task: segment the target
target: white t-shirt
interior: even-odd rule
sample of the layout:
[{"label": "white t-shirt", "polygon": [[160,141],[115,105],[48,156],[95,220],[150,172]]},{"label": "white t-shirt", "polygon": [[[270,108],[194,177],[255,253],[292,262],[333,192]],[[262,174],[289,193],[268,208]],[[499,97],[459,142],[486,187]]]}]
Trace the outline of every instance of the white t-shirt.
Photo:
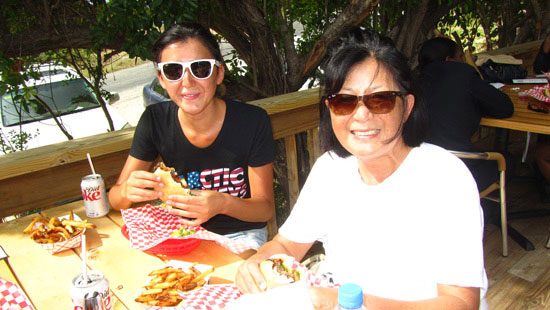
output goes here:
[{"label": "white t-shirt", "polygon": [[319,239],[324,244],[326,259],[323,263],[322,270],[331,272],[338,283],[354,282],[360,285],[365,293],[398,300],[418,300],[437,297],[437,283],[469,287],[481,287],[481,309],[488,309],[484,297],[488,285],[483,261],[483,216],[476,184],[468,169],[460,159],[437,146],[425,143],[411,151],[396,171],[381,184],[369,186],[362,181],[358,171],[358,163],[355,157],[342,158],[330,153],[323,154],[316,162],[288,219],[278,232],[293,242],[309,243]]}]

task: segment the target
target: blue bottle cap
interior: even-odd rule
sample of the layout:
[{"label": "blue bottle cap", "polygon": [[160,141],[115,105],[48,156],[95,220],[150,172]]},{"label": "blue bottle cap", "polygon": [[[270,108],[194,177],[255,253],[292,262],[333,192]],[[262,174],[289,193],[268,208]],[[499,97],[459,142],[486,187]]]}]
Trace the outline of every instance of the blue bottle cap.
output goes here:
[{"label": "blue bottle cap", "polygon": [[338,291],[338,300],[339,306],[348,309],[360,309],[363,303],[363,295],[361,287],[359,285],[352,283],[346,283],[341,286]]}]

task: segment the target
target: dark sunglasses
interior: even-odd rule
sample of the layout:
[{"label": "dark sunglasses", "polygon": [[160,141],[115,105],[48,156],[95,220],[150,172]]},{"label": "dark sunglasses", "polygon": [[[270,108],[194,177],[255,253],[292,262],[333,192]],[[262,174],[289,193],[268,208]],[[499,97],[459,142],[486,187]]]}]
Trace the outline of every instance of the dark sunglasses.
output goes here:
[{"label": "dark sunglasses", "polygon": [[401,97],[405,94],[395,91],[380,91],[382,92],[377,92],[366,95],[358,95],[360,96],[345,94],[332,94],[327,96],[326,99],[330,108],[335,115],[346,115],[352,113],[356,108],[359,102],[362,101],[372,114],[385,114],[391,112],[395,106],[396,98],[397,96]]},{"label": "dark sunglasses", "polygon": [[170,81],[176,81],[180,80],[183,76],[186,69],[188,69],[193,77],[197,79],[208,79],[212,74],[214,65],[221,66],[221,62],[217,60],[213,59],[200,59],[187,62],[162,62],[157,65],[158,69],[163,74],[164,78]]}]

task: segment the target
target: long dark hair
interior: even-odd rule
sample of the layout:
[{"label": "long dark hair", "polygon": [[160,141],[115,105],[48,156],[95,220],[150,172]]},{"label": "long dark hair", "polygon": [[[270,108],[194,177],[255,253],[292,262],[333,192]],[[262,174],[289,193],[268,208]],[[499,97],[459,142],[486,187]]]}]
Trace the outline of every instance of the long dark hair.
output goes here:
[{"label": "long dark hair", "polygon": [[223,58],[217,41],[208,29],[197,23],[186,23],[182,24],[176,24],[171,26],[165,30],[153,45],[151,49],[154,62],[158,63],[162,52],[166,46],[176,42],[184,42],[189,39],[194,39],[198,40],[208,49],[215,59],[223,63]]},{"label": "long dark hair", "polygon": [[398,51],[391,39],[369,31],[355,28],[332,45],[329,51],[329,56],[325,68],[325,72],[322,82],[319,107],[320,111],[320,138],[322,151],[332,151],[342,158],[351,155],[340,143],[335,136],[331,123],[330,112],[324,102],[327,95],[337,93],[342,87],[350,69],[355,65],[367,59],[372,58],[377,62],[379,69],[386,70],[398,86],[400,92],[404,94],[412,94],[415,98],[415,103],[408,119],[403,114],[401,129],[387,144],[401,135],[406,145],[412,147],[419,146],[424,140],[427,129],[427,120],[423,100],[418,94],[418,90],[406,57]]}]

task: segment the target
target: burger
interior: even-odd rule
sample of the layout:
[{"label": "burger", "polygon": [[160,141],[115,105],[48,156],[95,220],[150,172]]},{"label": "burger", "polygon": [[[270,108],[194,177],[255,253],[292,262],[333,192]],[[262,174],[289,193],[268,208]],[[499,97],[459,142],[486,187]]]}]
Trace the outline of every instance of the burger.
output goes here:
[{"label": "burger", "polygon": [[283,285],[290,284],[296,282],[300,280],[303,274],[301,270],[294,264],[294,258],[286,255],[278,254],[280,255],[275,255],[267,259],[260,262],[260,269],[263,274],[265,279],[267,283],[267,288],[272,288]]},{"label": "burger", "polygon": [[160,176],[161,180],[164,185],[162,188],[157,186],[154,187],[154,191],[161,192],[164,194],[159,198],[165,202],[168,200],[168,196],[173,195],[190,195],[190,190],[186,181],[178,176],[174,168],[167,167],[163,162],[159,162],[154,169],[154,175]]}]

